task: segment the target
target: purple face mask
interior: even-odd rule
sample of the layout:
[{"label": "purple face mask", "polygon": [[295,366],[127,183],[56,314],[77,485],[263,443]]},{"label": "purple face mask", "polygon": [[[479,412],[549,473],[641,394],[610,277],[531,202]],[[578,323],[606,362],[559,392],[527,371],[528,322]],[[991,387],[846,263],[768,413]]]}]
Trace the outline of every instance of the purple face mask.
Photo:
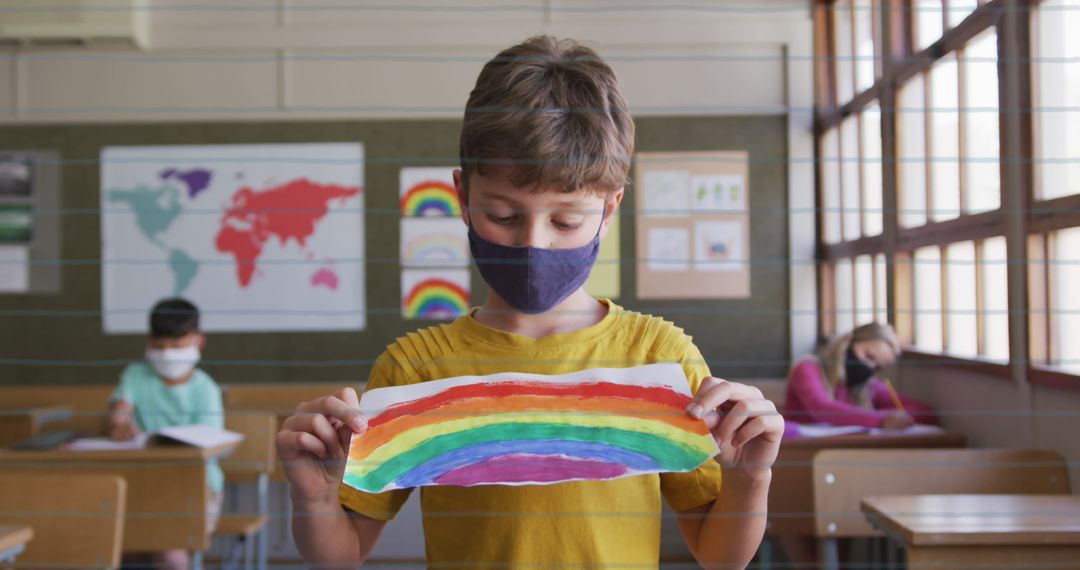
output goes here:
[{"label": "purple face mask", "polygon": [[520,312],[534,314],[546,312],[564,300],[585,283],[598,256],[600,244],[600,228],[591,242],[581,247],[565,249],[545,249],[528,246],[520,247],[507,246],[493,243],[479,236],[470,224],[468,233],[471,252],[481,275],[495,293]]}]

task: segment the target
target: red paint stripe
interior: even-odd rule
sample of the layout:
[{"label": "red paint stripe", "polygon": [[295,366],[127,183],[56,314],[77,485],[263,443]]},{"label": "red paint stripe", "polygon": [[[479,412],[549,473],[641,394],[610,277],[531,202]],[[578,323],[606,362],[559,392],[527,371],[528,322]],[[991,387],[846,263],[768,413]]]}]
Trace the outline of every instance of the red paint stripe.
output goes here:
[{"label": "red paint stripe", "polygon": [[[666,405],[681,409],[689,403],[690,398],[664,387],[625,385],[606,382],[594,382],[563,385],[522,381],[508,381],[510,382],[482,383],[453,387],[441,393],[389,407],[376,417],[369,420],[369,427],[373,428],[402,416],[419,414],[432,409],[448,405],[458,400],[481,398],[489,399],[517,395],[529,395],[584,399],[598,398],[639,400]],[[567,408],[573,408],[571,403]]]}]

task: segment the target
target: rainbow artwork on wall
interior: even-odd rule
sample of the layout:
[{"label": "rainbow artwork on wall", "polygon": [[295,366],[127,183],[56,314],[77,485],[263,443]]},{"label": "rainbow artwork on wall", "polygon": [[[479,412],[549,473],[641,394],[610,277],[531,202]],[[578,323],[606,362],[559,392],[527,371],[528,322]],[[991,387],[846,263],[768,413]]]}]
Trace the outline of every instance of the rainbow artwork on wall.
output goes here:
[{"label": "rainbow artwork on wall", "polygon": [[470,275],[467,269],[443,269],[437,270],[415,269],[402,270],[402,316],[407,319],[445,320],[460,317],[468,312],[470,301]]},{"label": "rainbow artwork on wall", "polygon": [[466,224],[459,218],[403,218],[401,222],[400,256],[402,264],[407,267],[466,267],[470,262],[470,256]]},{"label": "rainbow artwork on wall", "polygon": [[461,213],[460,207],[452,176],[453,168],[428,168],[403,168],[400,173],[400,197],[401,215],[405,218],[422,217],[459,217]]},{"label": "rainbow artwork on wall", "polygon": [[685,373],[678,364],[654,364],[624,369],[592,369],[558,376],[506,373],[482,377],[461,377],[373,390],[362,395],[361,408],[370,421],[368,430],[352,439],[344,477],[345,484],[367,493],[422,486],[523,485],[548,484],[579,480],[602,480],[649,473],[691,471],[717,454],[718,449],[704,422],[684,412],[691,398]]}]

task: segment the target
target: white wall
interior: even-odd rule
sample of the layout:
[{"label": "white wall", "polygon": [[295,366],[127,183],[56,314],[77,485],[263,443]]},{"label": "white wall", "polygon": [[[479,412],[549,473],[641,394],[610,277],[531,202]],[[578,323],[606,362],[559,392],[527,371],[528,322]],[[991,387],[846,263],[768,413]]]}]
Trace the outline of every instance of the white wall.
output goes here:
[{"label": "white wall", "polygon": [[1076,437],[1080,428],[1080,392],[1035,386],[1030,390],[1010,380],[944,366],[929,366],[915,365],[902,370],[900,387],[906,394],[934,405],[941,414],[944,428],[967,435],[969,446],[1049,449],[1059,452],[1069,463],[1072,492],[1080,491],[1080,440]]},{"label": "white wall", "polygon": [[23,51],[0,61],[0,105],[0,122],[61,122],[106,120],[293,119],[336,117],[458,117],[481,64],[499,50],[538,32],[576,38],[590,43],[611,61],[624,81],[626,94],[637,114],[782,114],[787,106],[785,51],[794,41],[806,39],[810,29],[808,11],[775,0],[732,11],[717,10],[715,2],[626,1],[590,3],[601,8],[585,11],[579,3],[517,0],[497,3],[468,1],[395,3],[378,1],[280,2],[273,0],[232,0],[222,4],[188,1],[149,3],[149,48],[142,52],[120,48]]}]

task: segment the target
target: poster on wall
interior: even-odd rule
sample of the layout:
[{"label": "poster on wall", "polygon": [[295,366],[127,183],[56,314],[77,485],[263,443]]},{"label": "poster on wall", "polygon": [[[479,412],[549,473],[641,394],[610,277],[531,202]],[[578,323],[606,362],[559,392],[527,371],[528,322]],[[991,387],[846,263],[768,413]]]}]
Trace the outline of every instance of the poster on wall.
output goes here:
[{"label": "poster on wall", "polygon": [[638,209],[636,232],[638,297],[644,299],[685,299],[742,298],[750,296],[749,171],[747,152],[688,152],[684,153],[639,153],[636,158],[636,205]]},{"label": "poster on wall", "polygon": [[108,147],[101,152],[101,202],[103,329],[107,333],[145,333],[147,310],[160,298],[174,296],[188,297],[202,309],[202,328],[209,332],[245,332],[359,330],[366,326],[364,279],[364,151],[361,143]]},{"label": "poster on wall", "polygon": [[400,237],[401,293],[402,317],[406,319],[449,320],[465,315],[470,305],[470,257],[467,233],[453,179],[453,167],[409,167],[401,169],[399,177],[399,191],[401,214]]}]

